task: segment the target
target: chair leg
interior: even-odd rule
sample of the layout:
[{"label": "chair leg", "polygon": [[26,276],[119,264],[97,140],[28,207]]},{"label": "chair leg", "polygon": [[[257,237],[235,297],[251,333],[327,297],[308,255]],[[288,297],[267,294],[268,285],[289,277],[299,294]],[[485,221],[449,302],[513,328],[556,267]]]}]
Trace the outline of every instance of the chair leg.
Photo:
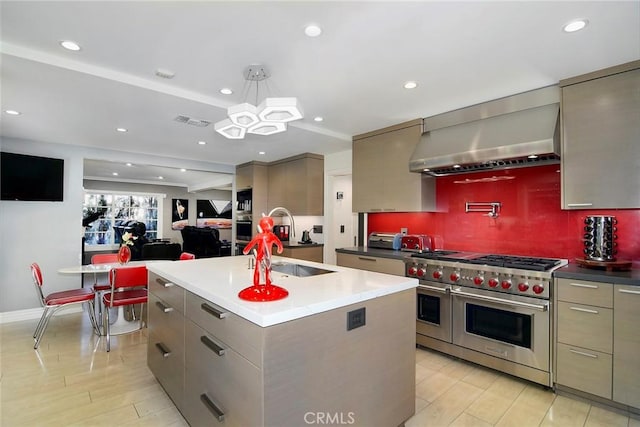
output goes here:
[{"label": "chair leg", "polygon": [[47,327],[50,320],[53,315],[58,308],[59,307],[53,307],[55,308],[50,308],[46,313],[46,317],[37,337],[35,341],[34,348],[34,349],[38,349],[41,340]]},{"label": "chair leg", "polygon": [[106,342],[107,352],[111,351],[110,350],[110,340],[109,319],[109,307],[105,306],[104,310],[104,314],[103,318],[104,318],[103,324],[104,332],[106,336]]},{"label": "chair leg", "polygon": [[38,324],[37,325],[36,329],[34,331],[33,338],[35,339],[38,335],[41,328],[47,315],[48,309],[50,308],[45,306],[43,309],[43,312]]},{"label": "chair leg", "polygon": [[95,333],[99,336],[101,335],[97,321],[95,315],[95,305],[94,301],[88,301],[88,307],[90,320]]}]

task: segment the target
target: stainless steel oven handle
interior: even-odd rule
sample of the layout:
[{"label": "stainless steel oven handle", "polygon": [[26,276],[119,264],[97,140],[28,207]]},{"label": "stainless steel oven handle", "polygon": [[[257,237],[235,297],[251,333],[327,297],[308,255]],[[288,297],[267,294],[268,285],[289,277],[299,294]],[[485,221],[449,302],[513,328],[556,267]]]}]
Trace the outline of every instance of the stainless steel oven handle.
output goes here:
[{"label": "stainless steel oven handle", "polygon": [[451,289],[451,293],[457,295],[463,296],[472,299],[483,301],[492,302],[504,305],[515,306],[533,309],[541,311],[548,311],[548,304],[541,305],[525,303],[523,302],[503,299],[489,296],[479,295],[474,294],[465,292],[458,289]]},{"label": "stainless steel oven handle", "polygon": [[417,288],[436,292],[445,294],[449,294],[450,290],[450,288],[448,287],[443,289],[443,288],[436,287],[427,285],[419,284]]}]

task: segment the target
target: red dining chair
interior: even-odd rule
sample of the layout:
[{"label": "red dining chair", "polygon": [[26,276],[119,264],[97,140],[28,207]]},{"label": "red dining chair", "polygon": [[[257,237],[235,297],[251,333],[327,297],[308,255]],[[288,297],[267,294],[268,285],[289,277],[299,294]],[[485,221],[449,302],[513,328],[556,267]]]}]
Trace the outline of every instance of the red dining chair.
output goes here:
[{"label": "red dining chair", "polygon": [[[98,301],[98,311],[101,320],[103,309],[101,299],[102,293],[110,290],[112,285],[107,281],[103,283],[98,283],[97,278],[97,273],[94,272],[94,281],[93,288],[96,293]],[[105,264],[118,263],[118,253],[104,253],[102,254],[94,254],[91,258],[91,264]]]},{"label": "red dining chair", "polygon": [[103,317],[103,329],[106,336],[107,348],[108,353],[110,350],[110,329],[109,314],[110,308],[141,304],[141,322],[143,317],[142,312],[145,303],[147,303],[147,270],[146,266],[137,266],[135,267],[120,267],[112,268],[109,273],[110,288],[110,292],[105,292],[102,298],[102,302],[104,306]]},{"label": "red dining chair", "polygon": [[191,253],[187,252],[182,252],[179,258],[179,260],[190,260],[195,259],[195,255]]},{"label": "red dining chair", "polygon": [[95,295],[93,290],[88,288],[81,288],[62,291],[52,293],[45,296],[42,290],[43,282],[43,276],[40,268],[37,263],[32,263],[30,267],[34,284],[36,288],[39,298],[44,310],[33,336],[35,340],[34,349],[38,349],[41,340],[52,316],[58,310],[76,304],[89,303],[88,309],[90,320],[96,334],[100,335],[95,317],[94,308],[94,301]]}]

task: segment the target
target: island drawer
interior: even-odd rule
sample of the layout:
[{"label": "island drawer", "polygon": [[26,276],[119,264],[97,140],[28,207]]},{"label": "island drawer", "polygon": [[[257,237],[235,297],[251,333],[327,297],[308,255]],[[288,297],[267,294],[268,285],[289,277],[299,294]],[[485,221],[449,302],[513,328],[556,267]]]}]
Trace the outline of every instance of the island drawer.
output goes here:
[{"label": "island drawer", "polygon": [[558,304],[558,341],[565,344],[574,345],[611,354],[613,349],[613,309],[571,303],[560,301]]},{"label": "island drawer", "polygon": [[186,293],[186,303],[185,314],[187,319],[191,320],[217,339],[227,344],[258,367],[262,366],[262,328],[188,291]]},{"label": "island drawer", "polygon": [[[236,352],[229,346],[190,321],[186,321],[186,361],[184,415],[191,426],[214,426],[220,424],[226,426],[254,426],[263,425],[262,415],[263,411],[262,404],[262,377],[260,369]],[[223,413],[223,421],[217,420]]]},{"label": "island drawer", "polygon": [[166,340],[156,335],[153,331],[149,331],[147,354],[147,361],[148,367],[171,398],[178,409],[182,410],[183,406],[184,392],[184,346],[181,338],[178,342]]},{"label": "island drawer", "polygon": [[608,283],[595,282],[561,278],[556,280],[558,285],[556,289],[559,301],[564,301],[582,304],[602,307],[613,308],[613,285]]},{"label": "island drawer", "polygon": [[175,309],[184,314],[185,294],[185,290],[181,287],[162,277],[152,272],[149,272],[148,287],[149,292],[154,294]]},{"label": "island drawer", "polygon": [[148,298],[148,314],[149,318],[148,325],[149,331],[154,333],[158,337],[168,341],[181,342],[184,336],[184,314],[175,309],[153,293],[149,293]]}]

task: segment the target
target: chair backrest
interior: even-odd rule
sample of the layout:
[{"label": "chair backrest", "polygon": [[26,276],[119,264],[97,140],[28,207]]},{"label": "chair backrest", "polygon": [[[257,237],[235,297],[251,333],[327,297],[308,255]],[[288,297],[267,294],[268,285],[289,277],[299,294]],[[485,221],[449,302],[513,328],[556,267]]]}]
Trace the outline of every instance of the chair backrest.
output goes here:
[{"label": "chair backrest", "polygon": [[179,259],[182,260],[190,260],[195,259],[195,255],[191,253],[186,252],[182,252]]},{"label": "chair backrest", "polygon": [[117,263],[118,261],[118,254],[116,253],[106,253],[104,254],[96,254],[91,257],[91,264],[98,264]]},{"label": "chair backrest", "polygon": [[147,270],[146,266],[137,266],[135,267],[120,267],[112,268],[109,272],[109,280],[113,290],[120,288],[147,287]]},{"label": "chair backrest", "polygon": [[34,262],[30,267],[34,284],[41,304],[45,307],[45,299],[44,295],[42,291],[43,279],[41,270],[38,264]]}]

